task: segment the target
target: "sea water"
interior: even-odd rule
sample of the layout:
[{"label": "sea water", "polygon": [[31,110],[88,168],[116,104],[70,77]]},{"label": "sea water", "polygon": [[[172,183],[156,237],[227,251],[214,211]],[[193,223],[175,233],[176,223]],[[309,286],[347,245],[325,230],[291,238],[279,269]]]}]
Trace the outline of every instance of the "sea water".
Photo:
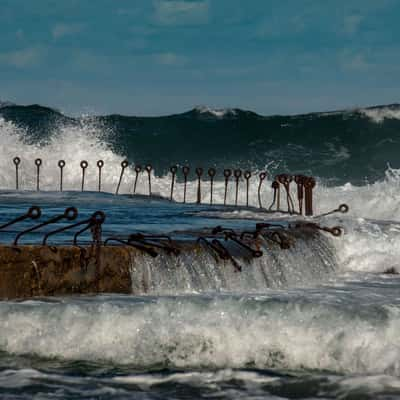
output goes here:
[{"label": "sea water", "polygon": [[[196,260],[195,268],[202,279],[191,280],[183,273],[174,280],[166,273],[157,276],[147,295],[137,296],[115,294],[48,298],[0,302],[0,397],[9,399],[98,398],[180,399],[187,398],[248,399],[314,398],[381,399],[398,398],[400,394],[400,274],[400,180],[394,155],[388,150],[384,164],[372,149],[373,135],[368,136],[368,146],[349,144],[340,129],[345,125],[356,131],[350,141],[356,141],[365,127],[375,132],[375,146],[390,139],[392,147],[397,143],[394,127],[397,122],[392,110],[387,114],[371,111],[323,116],[290,118],[292,124],[318,123],[318,128],[328,124],[323,118],[338,118],[337,135],[328,135],[314,145],[304,139],[302,157],[276,149],[274,160],[270,154],[226,161],[225,167],[253,168],[253,172],[275,167],[270,162],[297,166],[296,171],[316,172],[318,180],[314,199],[316,215],[332,210],[342,203],[350,205],[349,214],[336,214],[311,220],[325,226],[342,226],[345,234],[337,239],[326,234],[308,247],[299,243],[295,253],[282,251],[274,272],[263,278],[258,271],[269,266],[256,259],[246,266],[242,274],[230,269],[224,271],[224,281],[209,258]],[[254,229],[256,222],[273,221],[286,224],[297,217],[268,214],[258,208],[258,177],[253,173],[250,186],[250,208],[245,207],[245,183],[240,181],[239,207],[234,207],[234,184],[230,182],[227,207],[210,205],[209,181],[205,175],[202,184],[202,205],[196,205],[197,181],[192,174],[187,186],[188,204],[183,204],[183,181],[181,176],[175,186],[173,202],[169,202],[171,178],[162,160],[153,161],[150,149],[157,145],[157,134],[164,125],[153,121],[151,142],[136,147],[115,137],[124,128],[116,123],[110,140],[109,121],[76,120],[46,121],[42,132],[36,125],[38,118],[34,110],[15,107],[0,117],[0,224],[22,214],[32,205],[41,205],[44,219],[60,214],[68,206],[76,206],[82,219],[99,209],[105,212],[104,237],[135,232],[177,233],[221,225],[235,229]],[[121,170],[120,163],[126,158],[159,165],[151,174],[153,198],[148,198],[148,175],[140,174],[136,196],[132,196],[135,173],[131,166],[125,171],[118,196],[114,195]],[[256,132],[261,121],[246,122],[237,119],[197,115],[181,116],[185,124],[198,120],[204,130],[241,122],[249,133],[248,145],[252,148],[251,125]],[[214,203],[223,203],[225,185],[221,172],[214,183]],[[0,234],[1,243],[10,243],[17,232],[32,223],[23,222]],[[262,188],[262,205],[267,208],[272,201],[270,175]],[[35,192],[36,174],[33,159],[42,157],[41,192]],[[97,192],[98,177],[95,162],[100,158],[105,161],[102,192]],[[20,189],[15,191],[15,168],[12,162],[14,156],[21,156]],[[58,159],[65,159],[64,192],[59,192]],[[84,192],[80,192],[82,175],[78,164],[84,159],[89,161]],[[208,167],[207,162],[222,156],[208,150],[196,166]],[[40,243],[43,231],[22,237],[21,243]],[[69,243],[72,235],[65,233],[52,237],[51,243]],[[343,151],[324,152],[326,137]],[[304,152],[322,155],[319,164],[304,157]],[[142,127],[136,120],[129,127],[132,135]],[[361,175],[360,154],[364,154],[365,182]],[[143,265],[150,271],[157,270],[144,256]],[[274,274],[280,271],[289,279],[279,280]],[[267,118],[263,123],[275,133]],[[199,136],[199,146],[208,146]],[[260,158],[263,164],[249,165]],[[27,113],[34,122],[25,120]]]}]

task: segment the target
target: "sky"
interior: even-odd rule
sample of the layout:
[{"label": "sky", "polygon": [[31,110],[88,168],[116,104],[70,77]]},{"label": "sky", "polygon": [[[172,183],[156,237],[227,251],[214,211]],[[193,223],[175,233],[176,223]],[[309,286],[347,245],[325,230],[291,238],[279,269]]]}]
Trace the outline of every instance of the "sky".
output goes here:
[{"label": "sky", "polygon": [[37,103],[57,108],[68,114],[93,114],[162,115],[187,111],[195,106],[204,105],[214,108],[243,108],[263,114],[292,114],[400,102],[400,0],[115,0],[0,0],[0,99],[23,104]]}]

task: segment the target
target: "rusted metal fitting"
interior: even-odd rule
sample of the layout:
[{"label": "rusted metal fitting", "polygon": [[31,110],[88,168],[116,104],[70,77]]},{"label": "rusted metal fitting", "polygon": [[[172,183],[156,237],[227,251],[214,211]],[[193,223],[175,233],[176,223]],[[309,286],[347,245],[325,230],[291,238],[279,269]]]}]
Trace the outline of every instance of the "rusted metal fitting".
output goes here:
[{"label": "rusted metal fitting", "polygon": [[184,192],[183,203],[186,203],[186,199],[187,187],[188,173],[189,175],[190,170],[189,166],[185,166],[182,168],[182,172],[184,176]]},{"label": "rusted metal fitting", "polygon": [[45,246],[49,237],[58,233],[60,233],[82,225],[88,225],[82,230],[81,230],[74,235],[73,242],[75,246],[77,243],[77,239],[80,234],[96,225],[102,225],[104,222],[106,217],[104,211],[95,211],[89,218],[73,224],[65,226],[55,230],[48,232],[44,237],[42,243]]},{"label": "rusted metal fitting", "polygon": [[225,240],[229,239],[233,241],[240,246],[249,252],[252,256],[252,257],[257,258],[261,257],[264,253],[260,250],[254,249],[247,244],[242,241],[243,240],[238,239],[236,234],[231,232],[225,232]]},{"label": "rusted metal fitting", "polygon": [[42,164],[42,159],[40,158],[36,158],[34,162],[36,166],[36,190],[39,191],[40,189],[40,168]]},{"label": "rusted metal fitting", "polygon": [[212,239],[211,243],[212,243],[213,247],[220,257],[221,259],[225,260],[229,260],[232,264],[235,270],[235,271],[240,272],[242,271],[242,268],[229,252],[227,248],[218,240],[216,239]]},{"label": "rusted metal fitting", "polygon": [[82,192],[84,191],[85,177],[85,173],[86,169],[88,166],[88,162],[86,160],[82,160],[80,163],[80,166],[82,170],[81,190]]},{"label": "rusted metal fitting", "polygon": [[303,183],[305,191],[305,197],[304,202],[305,200],[305,215],[308,216],[312,216],[313,214],[313,189],[316,185],[316,180],[312,177],[306,177],[303,181]]},{"label": "rusted metal fitting", "polygon": [[152,165],[151,164],[147,164],[144,168],[148,175],[149,194],[150,196],[152,195],[151,180],[151,172],[153,169]]},{"label": "rusted metal fitting", "polygon": [[60,192],[64,191],[63,190],[63,168],[64,168],[66,164],[64,160],[59,160],[58,162],[58,166],[60,169]]},{"label": "rusted metal fitting", "polygon": [[214,168],[209,168],[208,171],[208,175],[210,178],[210,203],[212,206],[213,202],[213,188],[214,178],[216,174],[216,169]]},{"label": "rusted metal fitting", "polygon": [[307,222],[296,223],[296,227],[300,228],[304,227],[313,229],[317,230],[321,230],[329,233],[336,237],[341,236],[343,228],[338,226],[332,227],[323,227],[316,223],[308,222]]},{"label": "rusted metal fitting", "polygon": [[261,193],[261,189],[263,181],[266,179],[267,175],[267,173],[265,172],[261,172],[260,174],[259,172],[259,177],[258,194],[258,198],[259,208],[262,208]]},{"label": "rusted metal fitting", "polygon": [[201,177],[203,173],[203,168],[198,167],[198,168],[195,169],[195,173],[196,173],[198,179],[197,194],[197,199],[196,203],[199,204],[201,204]]},{"label": "rusted metal fitting", "polygon": [[140,173],[142,172],[142,168],[141,165],[135,165],[134,169],[135,173],[135,178],[134,183],[133,194],[137,193],[136,192],[137,185],[139,174]]},{"label": "rusted metal fitting", "polygon": [[274,180],[271,185],[271,187],[273,190],[274,191],[273,196],[273,200],[271,204],[268,209],[268,210],[272,210],[275,204],[276,206],[276,210],[279,211],[280,209],[280,185],[278,181],[276,180]]},{"label": "rusted metal fitting", "polygon": [[264,237],[269,240],[279,245],[281,249],[285,250],[290,248],[291,246],[290,242],[287,237],[282,234],[281,232],[277,231],[269,231],[271,232],[264,233],[263,236]]},{"label": "rusted metal fitting", "polygon": [[246,205],[248,208],[249,204],[249,181],[251,177],[251,172],[249,171],[245,171],[244,173],[244,177],[246,181]]},{"label": "rusted metal fitting", "polygon": [[105,220],[106,216],[104,212],[102,211],[95,211],[89,219],[87,223],[86,227],[75,233],[73,240],[73,245],[77,245],[78,236],[79,236],[84,232],[90,229],[92,234],[92,240],[93,244],[97,244],[99,246],[101,243],[101,227]]},{"label": "rusted metal fitting", "polygon": [[104,165],[104,161],[103,160],[99,160],[97,161],[98,173],[98,192],[102,191],[101,190],[102,178],[102,169]]},{"label": "rusted metal fitting", "polygon": [[238,196],[239,184],[239,180],[242,175],[242,171],[240,169],[236,169],[235,171],[234,169],[235,185],[235,206],[237,206],[238,202]]},{"label": "rusted metal fitting", "polygon": [[286,174],[281,174],[277,176],[276,176],[275,180],[282,184],[284,188],[286,193],[288,210],[287,211],[291,214],[295,213],[294,208],[294,203],[291,196],[290,191],[290,184],[293,180],[293,176]]},{"label": "rusted metal fitting", "polygon": [[300,215],[303,215],[303,209],[304,189],[304,181],[306,177],[302,175],[296,175],[294,178],[294,180],[297,186],[297,195],[299,210]]},{"label": "rusted metal fitting", "polygon": [[115,194],[118,195],[119,191],[123,176],[125,169],[128,167],[129,163],[127,160],[125,160],[121,162],[121,171],[118,183]]},{"label": "rusted metal fitting", "polygon": [[15,166],[15,174],[16,178],[15,180],[16,186],[16,190],[20,189],[19,188],[19,165],[21,161],[22,160],[18,157],[14,157],[13,160],[13,162]]},{"label": "rusted metal fitting", "polygon": [[125,240],[118,237],[109,237],[104,241],[104,245],[107,245],[110,241],[114,241],[127,246],[133,247],[149,255],[154,258],[158,256],[158,253],[152,248],[147,247],[138,243],[134,241]]},{"label": "rusted metal fitting", "polygon": [[226,205],[227,196],[227,192],[229,179],[232,174],[232,173],[231,169],[224,169],[223,173],[225,180],[224,200],[224,205]]},{"label": "rusted metal fitting", "polygon": [[74,207],[69,207],[67,208],[66,208],[63,214],[54,217],[38,225],[36,225],[30,228],[20,232],[16,235],[14,242],[14,245],[17,245],[19,240],[22,236],[26,234],[34,231],[42,227],[50,224],[55,223],[63,219],[67,219],[67,220],[71,221],[77,218],[78,214],[78,210]]},{"label": "rusted metal fitting", "polygon": [[170,201],[174,200],[173,199],[173,195],[175,180],[176,175],[178,168],[176,165],[170,167],[170,171],[172,175],[171,187],[170,196]]},{"label": "rusted metal fitting", "polygon": [[181,253],[180,249],[175,245],[170,236],[166,235],[144,235],[140,233],[137,233],[129,235],[128,241],[133,241],[138,242],[146,246],[158,248],[164,250],[169,254],[173,254],[177,256]]},{"label": "rusted metal fitting", "polygon": [[40,218],[41,216],[41,210],[40,208],[36,206],[31,206],[26,213],[0,226],[0,230],[4,229],[16,223],[29,219],[35,220]]}]

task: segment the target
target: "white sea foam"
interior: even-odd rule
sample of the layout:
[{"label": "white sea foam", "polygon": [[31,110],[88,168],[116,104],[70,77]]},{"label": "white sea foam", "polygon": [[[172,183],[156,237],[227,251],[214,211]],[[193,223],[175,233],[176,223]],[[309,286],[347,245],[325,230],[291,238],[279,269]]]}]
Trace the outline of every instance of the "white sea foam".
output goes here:
[{"label": "white sea foam", "polygon": [[198,112],[202,114],[210,114],[218,118],[222,118],[228,115],[235,115],[237,114],[236,110],[230,108],[224,109],[213,109],[207,106],[198,106],[194,109]]},{"label": "white sea foam", "polygon": [[340,295],[344,303],[331,302],[332,290],[326,288],[317,293],[309,293],[304,298],[295,292],[279,295],[272,293],[259,297],[225,298],[206,297],[160,298],[131,301],[94,300],[88,301],[52,303],[0,303],[0,349],[11,353],[22,354],[37,354],[41,356],[71,359],[102,360],[135,365],[145,368],[165,366],[179,368],[197,368],[201,367],[236,368],[251,366],[263,368],[330,370],[336,372],[365,373],[386,373],[395,375],[400,373],[400,349],[397,338],[400,325],[400,318],[396,310],[389,306],[371,303],[372,295],[365,306],[353,302],[351,296]]},{"label": "white sea foam", "polygon": [[[76,127],[56,126],[54,135],[45,143],[41,145],[27,143],[24,130],[0,117],[0,168],[2,172],[0,176],[0,189],[10,190],[15,188],[15,168],[11,159],[17,155],[22,158],[19,174],[21,190],[35,190],[36,180],[36,172],[33,160],[37,157],[44,159],[41,171],[41,190],[59,190],[60,171],[56,164],[59,159],[65,159],[66,163],[64,170],[64,190],[81,190],[81,171],[79,164],[81,160],[87,160],[89,164],[85,178],[85,190],[97,190],[98,178],[97,160],[101,158],[105,163],[102,173],[102,190],[115,193],[121,169],[120,163],[124,160],[123,156],[115,153],[103,140],[105,134],[101,127],[89,122]],[[333,241],[338,251],[338,258],[344,270],[370,271],[381,272],[391,267],[400,271],[400,240],[399,235],[400,211],[400,171],[388,167],[385,180],[357,187],[349,183],[341,186],[328,187],[319,183],[315,190],[315,214],[323,213],[336,208],[340,203],[347,203],[350,207],[350,212],[342,217],[340,221],[326,218],[323,222],[329,225],[338,223],[347,229],[343,238]],[[240,218],[267,219],[272,217],[254,209],[219,212],[218,216],[222,218]],[[171,176],[156,177],[152,173],[152,191],[169,198],[171,181]],[[132,193],[135,174],[130,166],[125,171],[119,193]],[[258,176],[254,175],[250,180],[249,205],[258,207]],[[264,207],[268,207],[272,201],[271,181],[267,180],[263,183],[261,200]],[[214,183],[214,203],[222,204],[224,199],[224,182],[219,178]],[[187,198],[188,202],[195,202],[197,195],[197,181],[188,181]],[[139,177],[137,193],[148,194],[148,183],[147,174],[143,173]],[[202,203],[210,202],[210,182],[202,182]],[[235,204],[235,193],[234,182],[230,181],[228,189],[227,204]],[[179,182],[175,184],[174,200],[183,201],[183,183]],[[243,206],[246,202],[245,182],[241,181],[239,191],[238,204]],[[382,220],[393,222],[383,224]],[[281,217],[287,219],[287,214]]]},{"label": "white sea foam", "polygon": [[358,111],[366,116],[376,123],[381,123],[386,119],[400,119],[400,107],[393,108],[389,107],[383,107],[381,108],[376,108],[362,109],[358,110]]}]

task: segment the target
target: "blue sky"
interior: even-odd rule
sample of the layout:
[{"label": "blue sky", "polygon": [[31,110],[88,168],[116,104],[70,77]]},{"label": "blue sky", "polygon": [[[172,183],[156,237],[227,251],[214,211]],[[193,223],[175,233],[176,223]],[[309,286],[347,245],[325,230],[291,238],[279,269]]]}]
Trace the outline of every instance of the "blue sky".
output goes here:
[{"label": "blue sky", "polygon": [[185,111],[197,105],[207,105],[218,108],[235,107],[250,109],[263,114],[308,112],[395,102],[400,102],[400,0],[129,0],[0,0],[0,99],[23,103],[38,103],[59,108],[68,114],[91,113],[117,113],[133,115],[158,115]]}]

